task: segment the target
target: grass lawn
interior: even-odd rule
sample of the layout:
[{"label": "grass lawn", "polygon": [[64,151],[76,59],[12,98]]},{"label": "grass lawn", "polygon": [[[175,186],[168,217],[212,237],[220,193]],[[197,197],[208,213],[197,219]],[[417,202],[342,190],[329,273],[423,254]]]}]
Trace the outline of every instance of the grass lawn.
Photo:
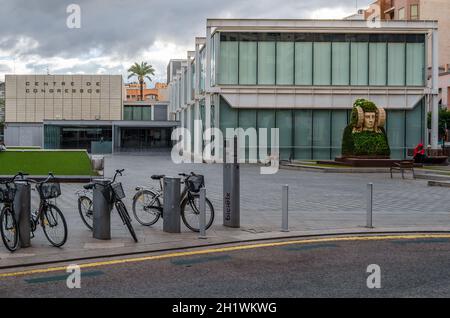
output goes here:
[{"label": "grass lawn", "polygon": [[0,175],[14,175],[20,171],[36,176],[44,176],[51,172],[58,176],[84,176],[93,174],[89,157],[86,151],[69,151],[57,150],[53,151],[37,150],[9,150],[7,151],[0,152]]}]

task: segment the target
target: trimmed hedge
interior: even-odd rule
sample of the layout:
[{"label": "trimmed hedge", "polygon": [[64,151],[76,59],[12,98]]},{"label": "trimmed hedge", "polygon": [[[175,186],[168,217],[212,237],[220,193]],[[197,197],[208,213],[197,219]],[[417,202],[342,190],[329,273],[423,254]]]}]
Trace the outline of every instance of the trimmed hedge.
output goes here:
[{"label": "trimmed hedge", "polygon": [[58,150],[54,151],[38,150],[10,150],[0,152],[0,175],[14,175],[20,171],[36,176],[44,176],[51,172],[58,176],[89,176],[93,175],[90,159],[86,151],[68,151]]},{"label": "trimmed hedge", "polygon": [[361,107],[366,112],[377,112],[377,107],[373,102],[363,99],[356,100],[352,111],[351,122],[344,130],[342,144],[342,156],[390,156],[390,149],[384,128],[380,128],[382,133],[378,133],[371,131],[365,131],[353,133],[353,130],[357,122],[357,112],[356,107]]}]

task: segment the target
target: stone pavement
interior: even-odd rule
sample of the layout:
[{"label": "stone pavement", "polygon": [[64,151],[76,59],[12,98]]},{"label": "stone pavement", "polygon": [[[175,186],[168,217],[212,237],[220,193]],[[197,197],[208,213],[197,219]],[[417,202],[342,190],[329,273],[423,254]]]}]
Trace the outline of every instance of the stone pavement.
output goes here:
[{"label": "stone pavement", "polygon": [[[38,228],[31,248],[21,249],[11,255],[0,243],[0,269],[10,266],[90,257],[178,248],[199,245],[242,241],[280,236],[311,235],[326,233],[416,230],[450,230],[450,208],[448,202],[448,188],[428,187],[426,180],[403,180],[397,175],[392,180],[387,173],[355,174],[320,173],[304,171],[281,170],[275,175],[261,175],[259,166],[241,165],[241,229],[223,228],[222,223],[222,165],[192,164],[174,165],[168,155],[111,155],[106,157],[106,176],[112,176],[115,169],[125,169],[124,177],[120,178],[127,195],[125,202],[131,215],[131,200],[135,192],[135,187],[158,185],[149,178],[153,174],[164,174],[176,176],[178,172],[193,172],[205,174],[207,195],[213,203],[216,213],[215,223],[208,233],[209,240],[199,240],[198,235],[182,227],[182,234],[170,234],[162,232],[162,220],[150,228],[139,225],[137,221],[133,222],[140,242],[135,244],[114,210],[112,217],[112,241],[99,241],[92,238],[92,234],[83,224],[78,214],[76,191],[81,188],[81,184],[62,184],[62,194],[57,203],[65,215],[69,226],[69,236],[66,245],[59,249],[50,247],[43,234],[42,229]],[[289,225],[291,232],[286,234],[280,233],[281,215],[281,187],[284,183],[289,185]],[[366,217],[366,185],[369,181],[374,183],[374,230],[368,230],[364,228]]]}]

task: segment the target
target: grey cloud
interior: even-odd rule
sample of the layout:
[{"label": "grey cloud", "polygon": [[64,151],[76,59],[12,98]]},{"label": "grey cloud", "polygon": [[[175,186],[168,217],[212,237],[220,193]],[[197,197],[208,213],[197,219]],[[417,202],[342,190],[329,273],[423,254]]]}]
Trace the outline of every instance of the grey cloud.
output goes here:
[{"label": "grey cloud", "polygon": [[[38,47],[23,48],[15,53],[19,55],[35,54],[43,58],[48,58],[56,56],[64,58],[89,56],[89,52],[93,49],[98,50],[100,55],[107,56],[113,55],[118,58],[129,59],[144,52],[157,40],[174,43],[183,46],[193,46],[194,37],[205,35],[205,19],[226,17],[243,18],[306,18],[312,10],[324,7],[335,7],[339,6],[354,7],[354,0],[343,0],[334,3],[327,0],[184,0],[126,0],[0,0],[0,49],[10,49],[15,47],[20,39],[28,38],[37,41]],[[66,28],[67,6],[72,3],[81,5],[81,29]],[[367,5],[371,0],[360,0],[361,7]]]},{"label": "grey cloud", "polygon": [[4,73],[3,72],[5,73],[10,72],[12,71],[10,67],[8,65],[4,64],[0,64],[0,73]]}]

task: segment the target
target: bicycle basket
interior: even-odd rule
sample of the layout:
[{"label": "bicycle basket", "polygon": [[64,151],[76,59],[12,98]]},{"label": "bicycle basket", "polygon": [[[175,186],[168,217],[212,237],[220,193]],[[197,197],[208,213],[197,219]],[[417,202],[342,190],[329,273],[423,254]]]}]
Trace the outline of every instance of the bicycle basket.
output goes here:
[{"label": "bicycle basket", "polygon": [[14,183],[3,183],[1,184],[0,185],[0,203],[11,203],[15,200],[14,199],[16,192],[16,187]]},{"label": "bicycle basket", "polygon": [[40,195],[42,199],[53,199],[58,197],[61,195],[61,191],[60,184],[56,181],[51,181],[38,185],[38,190]]},{"label": "bicycle basket", "polygon": [[189,191],[197,194],[204,185],[204,176],[202,175],[195,175],[187,178],[186,183],[187,187]]},{"label": "bicycle basket", "polygon": [[125,194],[121,183],[115,183],[111,185],[111,188],[115,201],[124,199],[126,196]]}]

